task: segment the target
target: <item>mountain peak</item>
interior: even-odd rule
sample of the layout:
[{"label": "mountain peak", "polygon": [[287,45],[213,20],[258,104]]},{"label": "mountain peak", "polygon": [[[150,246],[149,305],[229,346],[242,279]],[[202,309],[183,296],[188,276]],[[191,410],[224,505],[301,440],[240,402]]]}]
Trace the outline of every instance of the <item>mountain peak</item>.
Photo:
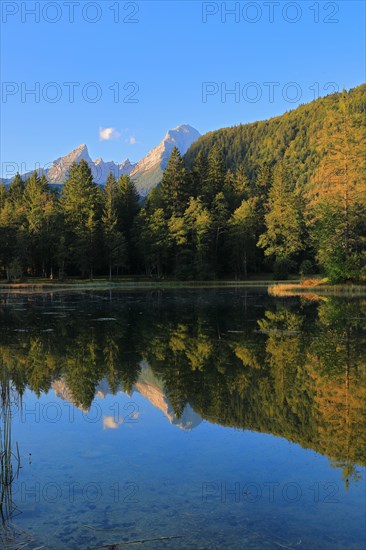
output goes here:
[{"label": "mountain peak", "polygon": [[122,167],[131,166],[131,165],[135,166],[135,164],[131,162],[129,158],[125,159],[127,160],[124,160],[120,166],[122,169]]},{"label": "mountain peak", "polygon": [[72,150],[70,154],[77,152],[81,152],[84,151],[88,152],[88,149],[86,144],[80,144],[79,146]]},{"label": "mountain peak", "polygon": [[131,172],[131,176],[135,183],[138,191],[142,196],[146,196],[151,189],[160,183],[163,171],[165,168],[172,150],[175,146],[183,156],[189,148],[201,135],[195,128],[187,124],[182,124],[168,131],[160,144],[149,152],[135,167]]},{"label": "mountain peak", "polygon": [[[182,124],[168,131],[165,136],[164,141],[168,139],[174,138],[177,136],[187,136],[188,139],[197,139],[201,135],[196,129],[191,126],[187,124]],[[181,152],[181,154],[185,154],[183,153]]]},{"label": "mountain peak", "polygon": [[86,160],[87,162],[91,161],[86,144],[80,144],[80,145],[71,151],[71,152],[57,160],[56,162],[63,159],[72,159],[72,161],[74,161],[78,162],[82,159]]},{"label": "mountain peak", "polygon": [[181,124],[174,128],[173,131],[181,130],[185,132],[194,131],[192,132],[197,132],[197,130],[195,128],[188,124]]},{"label": "mountain peak", "polygon": [[[130,175],[136,184],[137,189],[140,195],[146,196],[151,189],[160,183],[163,171],[165,168],[173,147],[176,146],[182,155],[184,155],[192,143],[200,137],[200,133],[190,125],[186,124],[182,124],[168,131],[163,139],[158,146],[153,149],[137,164],[133,164],[128,158],[121,164],[110,161],[106,162],[99,158],[93,161],[89,155],[87,145],[83,143],[79,145],[67,154],[54,160],[50,168],[45,169],[41,172],[44,173],[51,184],[62,184],[66,180],[71,166],[74,162],[78,163],[82,160],[85,160],[91,168],[94,180],[98,184],[103,185],[106,183],[109,173],[112,172],[116,178],[122,175]],[[22,175],[26,177],[31,175],[31,172]]]}]

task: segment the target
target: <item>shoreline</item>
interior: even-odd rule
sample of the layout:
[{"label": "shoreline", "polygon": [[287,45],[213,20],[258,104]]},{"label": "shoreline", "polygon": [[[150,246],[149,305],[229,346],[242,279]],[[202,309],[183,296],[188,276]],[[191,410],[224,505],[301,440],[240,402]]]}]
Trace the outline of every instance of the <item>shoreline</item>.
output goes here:
[{"label": "shoreline", "polygon": [[229,288],[256,288],[267,289],[269,295],[275,297],[306,296],[304,295],[366,296],[366,284],[344,284],[332,285],[316,280],[306,280],[302,282],[298,279],[291,281],[275,281],[271,279],[251,279],[241,281],[231,280],[199,281],[175,281],[171,280],[161,281],[150,281],[146,280],[138,281],[129,280],[112,282],[106,281],[77,281],[73,280],[62,282],[45,282],[39,281],[19,283],[0,283],[0,294],[13,293],[59,292],[64,291],[113,290],[186,289]]},{"label": "shoreline", "polygon": [[115,290],[172,289],[229,288],[247,287],[248,288],[260,288],[267,289],[269,285],[273,284],[273,281],[258,281],[255,280],[251,281],[136,281],[114,282],[80,282],[58,283],[0,283],[0,294],[9,292],[13,293],[18,292],[24,293],[50,291],[48,292],[101,290],[102,291]]},{"label": "shoreline", "polygon": [[345,296],[349,297],[354,296],[366,296],[366,284],[317,284],[310,285],[294,283],[281,283],[279,282],[268,286],[268,294],[273,297],[286,297],[299,296],[313,298],[313,297],[338,296]]}]

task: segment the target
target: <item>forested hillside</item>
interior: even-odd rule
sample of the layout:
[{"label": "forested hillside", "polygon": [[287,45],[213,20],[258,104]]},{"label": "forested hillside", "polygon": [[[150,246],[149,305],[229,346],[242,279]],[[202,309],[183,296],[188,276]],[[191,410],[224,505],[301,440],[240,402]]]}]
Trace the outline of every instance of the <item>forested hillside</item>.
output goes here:
[{"label": "forested hillside", "polygon": [[[247,176],[254,181],[259,167],[264,161],[272,165],[282,159],[287,162],[292,179],[299,185],[318,180],[319,172],[342,146],[342,129],[343,123],[342,94],[336,93],[316,100],[272,119],[218,130],[204,135],[193,144],[185,155],[186,166],[190,169],[198,153],[202,153],[206,158],[214,145],[218,145],[222,150],[226,168],[236,170],[243,164]],[[343,94],[344,99],[348,107],[348,133],[349,145],[361,145],[361,141],[365,139],[366,83]],[[354,168],[359,177],[365,179],[365,156],[358,147],[353,153],[349,161],[355,164]]]},{"label": "forested hillside", "polygon": [[104,188],[94,182],[88,163],[73,163],[60,195],[50,188],[45,177],[34,174],[24,182],[18,174],[8,187],[0,187],[0,277],[12,279],[28,276],[61,277],[79,274],[83,276],[132,274],[160,278],[168,276],[183,279],[244,278],[253,273],[273,272],[276,278],[286,278],[289,273],[323,273],[333,282],[366,280],[366,227],[365,84],[348,92],[330,95],[271,120],[212,132],[199,139],[182,158],[177,148],[173,149],[160,185],[152,190],[142,206],[134,184],[128,176],[121,176],[117,181],[111,173]]}]

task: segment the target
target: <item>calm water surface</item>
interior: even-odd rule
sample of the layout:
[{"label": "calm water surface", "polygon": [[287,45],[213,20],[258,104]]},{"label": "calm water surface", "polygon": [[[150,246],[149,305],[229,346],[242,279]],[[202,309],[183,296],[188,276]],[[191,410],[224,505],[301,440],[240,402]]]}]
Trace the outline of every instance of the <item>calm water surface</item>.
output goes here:
[{"label": "calm water surface", "polygon": [[82,550],[123,543],[119,548],[141,547],[127,543],[144,540],[143,549],[232,549],[362,550],[366,548],[365,518],[366,300],[310,296],[302,298],[274,299],[263,290],[234,288],[201,290],[62,293],[35,295],[0,294],[1,478],[2,526],[0,540],[5,548]]}]

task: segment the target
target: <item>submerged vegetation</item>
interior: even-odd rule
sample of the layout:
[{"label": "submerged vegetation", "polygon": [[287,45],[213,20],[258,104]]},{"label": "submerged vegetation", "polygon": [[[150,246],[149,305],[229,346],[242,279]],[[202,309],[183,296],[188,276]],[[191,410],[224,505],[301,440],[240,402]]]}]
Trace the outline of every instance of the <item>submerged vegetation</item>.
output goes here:
[{"label": "submerged vegetation", "polygon": [[91,277],[97,276],[140,275],[159,279],[166,277],[187,280],[210,280],[228,277],[242,280],[251,274],[272,273],[276,279],[286,279],[291,272],[305,276],[314,273],[324,273],[331,283],[366,280],[366,237],[365,106],[364,100],[366,85],[348,91],[330,95],[271,120],[211,132],[194,143],[183,160],[175,147],[172,152],[159,186],[142,203],[130,178],[125,175],[116,180],[111,173],[103,189],[94,182],[90,169],[85,161],[72,165],[60,195],[49,186],[45,177],[35,173],[24,182],[18,174],[7,187],[0,185],[0,276],[12,281],[38,276],[52,279],[78,275]]}]

